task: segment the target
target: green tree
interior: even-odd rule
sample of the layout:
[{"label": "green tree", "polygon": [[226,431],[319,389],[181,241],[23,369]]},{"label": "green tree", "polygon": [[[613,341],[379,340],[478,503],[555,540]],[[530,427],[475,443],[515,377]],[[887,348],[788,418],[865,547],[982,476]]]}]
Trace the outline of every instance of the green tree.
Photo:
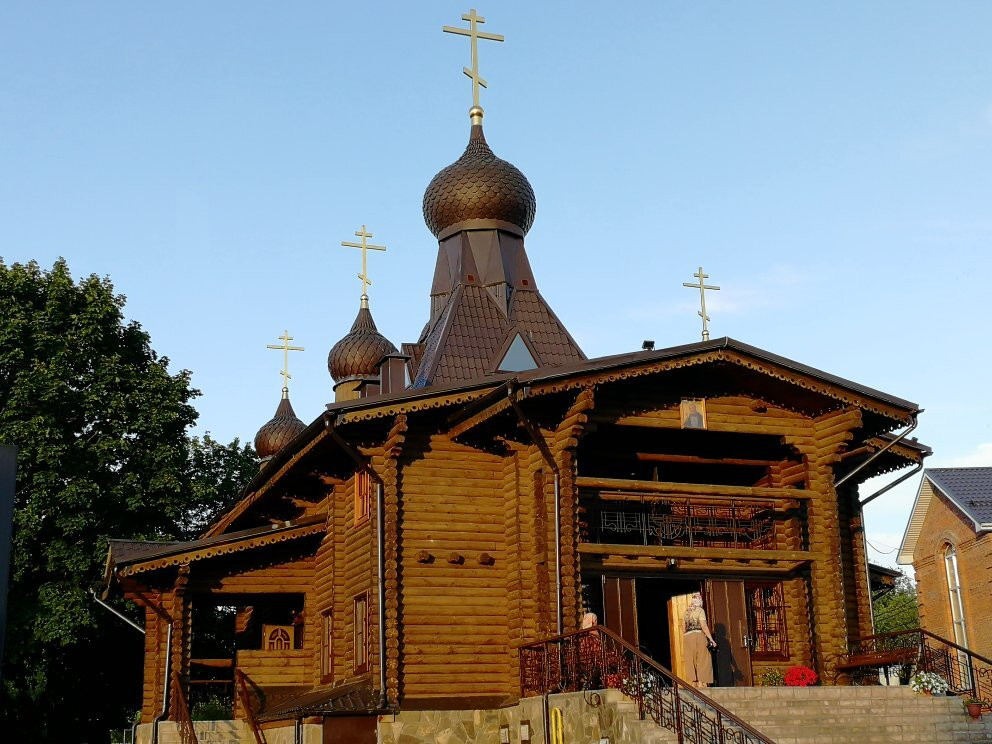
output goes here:
[{"label": "green tree", "polygon": [[35,263],[7,265],[0,259],[0,442],[19,447],[6,650],[0,708],[0,738],[9,741],[100,741],[138,705],[142,637],[93,603],[87,591],[100,583],[109,537],[185,538],[240,489],[239,480],[257,470],[253,452],[236,441],[228,448],[209,439],[191,440],[187,431],[197,418],[188,371],[170,374],[167,358],[157,356],[140,324],[123,319],[124,296],[115,294],[109,279],[90,276],[75,282],[62,259],[45,271]]},{"label": "green tree", "polygon": [[913,629],[920,627],[920,620],[915,583],[907,576],[903,575],[895,579],[895,585],[892,589],[873,601],[873,611],[875,623],[875,632],[878,634]]}]

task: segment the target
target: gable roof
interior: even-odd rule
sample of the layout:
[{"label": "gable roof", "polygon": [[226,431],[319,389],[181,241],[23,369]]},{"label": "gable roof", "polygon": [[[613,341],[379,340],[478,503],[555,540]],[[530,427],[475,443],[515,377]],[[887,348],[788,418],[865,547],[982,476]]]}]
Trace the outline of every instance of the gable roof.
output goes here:
[{"label": "gable roof", "polygon": [[992,531],[992,467],[965,467],[961,468],[935,468],[925,470],[896,561],[901,564],[911,564],[927,512],[934,495],[939,492],[965,517],[972,522],[975,533]]}]

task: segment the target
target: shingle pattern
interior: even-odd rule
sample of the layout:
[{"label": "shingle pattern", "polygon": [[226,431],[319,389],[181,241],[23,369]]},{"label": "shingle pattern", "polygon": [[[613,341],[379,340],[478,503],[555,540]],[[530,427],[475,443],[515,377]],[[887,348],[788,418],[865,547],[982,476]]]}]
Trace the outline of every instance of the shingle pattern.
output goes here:
[{"label": "shingle pattern", "polygon": [[536,198],[532,187],[522,172],[510,163],[495,156],[486,142],[481,125],[471,127],[470,141],[459,159],[436,174],[425,191],[423,202],[423,213],[426,224],[435,236],[450,226],[469,219],[501,220],[518,226],[525,235],[532,225],[536,214]]},{"label": "shingle pattern", "polygon": [[375,376],[378,372],[377,366],[384,356],[397,351],[394,345],[377,331],[373,318],[368,308],[361,307],[350,332],[334,345],[328,355],[328,369],[333,379],[337,382],[349,377],[364,376]]},{"label": "shingle pattern", "polygon": [[559,366],[584,360],[585,355],[538,292],[517,290],[513,293],[509,307],[510,321],[529,332],[529,339],[540,356],[541,366]]},{"label": "shingle pattern", "polygon": [[941,468],[927,469],[926,474],[935,484],[967,512],[967,515],[979,524],[992,524],[992,467],[965,467],[963,468]]},{"label": "shingle pattern", "polygon": [[411,358],[408,363],[410,380],[415,379],[420,366],[424,351],[424,343],[401,343],[401,353]]},{"label": "shingle pattern", "polygon": [[166,548],[182,544],[178,541],[149,541],[114,539],[109,539],[109,563],[114,565],[157,553]]},{"label": "shingle pattern", "polygon": [[268,458],[275,454],[306,428],[306,424],[296,416],[288,398],[284,397],[280,401],[274,416],[259,429],[254,440],[254,447],[259,457],[263,459]]},{"label": "shingle pattern", "polygon": [[492,371],[497,361],[495,357],[512,331],[526,333],[539,358],[535,361],[541,366],[558,366],[583,360],[585,356],[538,292],[517,290],[511,298],[508,317],[502,314],[486,288],[462,283],[452,294],[447,305],[425,340],[423,357],[412,387],[482,378]]}]

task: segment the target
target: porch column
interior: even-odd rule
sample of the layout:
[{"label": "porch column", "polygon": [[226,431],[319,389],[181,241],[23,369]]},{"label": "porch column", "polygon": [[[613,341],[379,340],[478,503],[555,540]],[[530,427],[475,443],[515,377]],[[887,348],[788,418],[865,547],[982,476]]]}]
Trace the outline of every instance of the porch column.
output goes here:
[{"label": "porch column", "polygon": [[[187,591],[190,568],[189,563],[184,563],[179,566],[170,605],[167,609],[171,618],[172,628],[172,645],[170,663],[169,720],[178,720],[177,713],[180,705],[186,703],[186,684],[189,678],[191,632],[190,633],[191,605]],[[182,704],[179,699],[181,694],[183,699]]]}]

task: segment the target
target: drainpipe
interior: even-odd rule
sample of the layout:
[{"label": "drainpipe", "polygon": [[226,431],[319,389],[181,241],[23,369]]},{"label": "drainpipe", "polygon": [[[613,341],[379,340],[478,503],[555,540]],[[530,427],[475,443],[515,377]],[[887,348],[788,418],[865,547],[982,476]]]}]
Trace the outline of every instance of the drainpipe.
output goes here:
[{"label": "drainpipe", "polygon": [[523,426],[553,473],[555,526],[554,535],[556,575],[556,625],[557,635],[561,635],[563,631],[561,550],[560,493],[560,470],[540,433],[527,417],[518,403],[516,381],[512,380],[507,383],[508,391],[508,400]]},{"label": "drainpipe", "polygon": [[382,482],[378,482],[376,499],[377,521],[377,599],[379,660],[379,680],[380,684],[379,705],[380,709],[385,710],[388,706],[386,652],[386,641],[385,578],[384,573],[385,559],[384,500],[384,491]]},{"label": "drainpipe", "polygon": [[143,635],[147,634],[146,633],[145,629],[140,626],[114,608],[110,605],[99,598],[94,590],[90,587],[89,592],[94,601],[125,622]]}]

